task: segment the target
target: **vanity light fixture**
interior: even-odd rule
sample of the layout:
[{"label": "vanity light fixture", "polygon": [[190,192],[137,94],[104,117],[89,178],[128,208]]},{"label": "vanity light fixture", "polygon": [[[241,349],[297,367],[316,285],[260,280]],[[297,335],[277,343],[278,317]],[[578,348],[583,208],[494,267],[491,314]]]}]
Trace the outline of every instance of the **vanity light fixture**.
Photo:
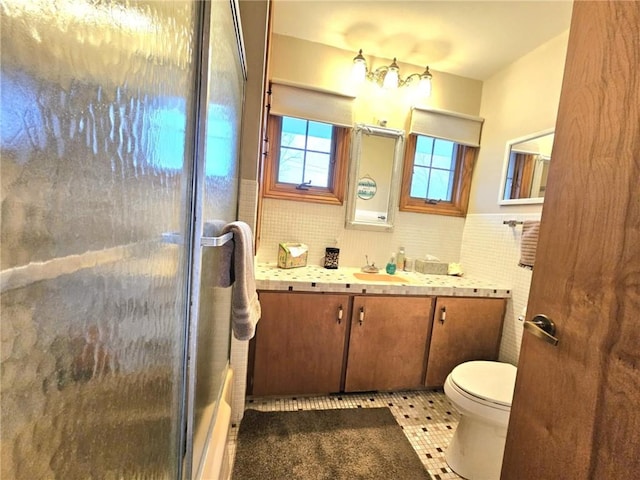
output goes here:
[{"label": "vanity light fixture", "polygon": [[367,79],[381,86],[386,89],[394,89],[399,87],[408,86],[417,81],[418,85],[417,87],[420,93],[425,96],[430,96],[432,84],[432,76],[427,65],[423,73],[412,73],[404,79],[400,78],[399,69],[396,57],[390,65],[379,67],[372,71],[368,69],[366,60],[362,54],[362,49],[360,49],[358,55],[353,59],[352,76],[356,82],[361,82]]}]

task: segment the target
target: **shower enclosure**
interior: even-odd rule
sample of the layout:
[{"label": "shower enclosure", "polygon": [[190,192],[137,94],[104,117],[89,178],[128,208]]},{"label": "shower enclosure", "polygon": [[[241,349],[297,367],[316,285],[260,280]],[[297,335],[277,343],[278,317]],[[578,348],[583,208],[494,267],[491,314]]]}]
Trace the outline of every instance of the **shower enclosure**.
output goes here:
[{"label": "shower enclosure", "polygon": [[236,1],[1,0],[1,218],[0,229],[1,349],[1,479],[187,479],[196,476],[204,446],[193,440],[196,432],[208,432],[228,367],[230,336],[230,288],[217,286],[218,236],[220,226],[236,218],[240,127],[245,85],[244,57]]}]

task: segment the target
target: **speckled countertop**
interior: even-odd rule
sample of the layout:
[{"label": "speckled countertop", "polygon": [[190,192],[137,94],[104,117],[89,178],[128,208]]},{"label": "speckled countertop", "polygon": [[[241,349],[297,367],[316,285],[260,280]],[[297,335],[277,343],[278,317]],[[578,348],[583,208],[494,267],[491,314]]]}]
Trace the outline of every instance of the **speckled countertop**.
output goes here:
[{"label": "speckled countertop", "polygon": [[[288,269],[280,269],[273,263],[256,265],[256,286],[258,290],[287,291],[322,292],[362,294],[423,295],[438,296],[483,297],[511,298],[511,287],[464,276],[432,275],[413,272],[399,272],[393,277],[407,281],[373,281],[368,278],[359,280],[353,273],[360,273],[360,268],[341,267],[334,270],[316,266],[310,266]],[[382,269],[381,274],[386,273]]]}]

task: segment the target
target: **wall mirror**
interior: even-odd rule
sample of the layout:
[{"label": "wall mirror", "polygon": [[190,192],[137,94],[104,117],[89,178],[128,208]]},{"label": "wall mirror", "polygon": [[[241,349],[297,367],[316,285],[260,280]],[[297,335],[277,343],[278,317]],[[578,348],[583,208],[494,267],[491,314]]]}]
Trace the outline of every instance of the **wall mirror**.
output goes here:
[{"label": "wall mirror", "polygon": [[356,124],[353,129],[353,133],[349,174],[349,190],[347,207],[346,228],[383,231],[392,231],[399,189],[404,141],[404,131],[363,124]]},{"label": "wall mirror", "polygon": [[554,137],[554,129],[550,129],[521,137],[507,142],[499,198],[499,205],[543,203]]}]

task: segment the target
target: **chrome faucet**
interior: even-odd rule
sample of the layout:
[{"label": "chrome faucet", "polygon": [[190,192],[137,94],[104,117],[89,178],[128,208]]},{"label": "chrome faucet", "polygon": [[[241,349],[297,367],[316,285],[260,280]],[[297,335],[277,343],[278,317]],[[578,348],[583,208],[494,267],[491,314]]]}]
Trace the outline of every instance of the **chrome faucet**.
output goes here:
[{"label": "chrome faucet", "polygon": [[361,267],[362,272],[367,273],[377,273],[379,272],[379,268],[375,266],[375,262],[370,263],[369,265],[368,255],[365,255],[366,262],[366,266]]}]

